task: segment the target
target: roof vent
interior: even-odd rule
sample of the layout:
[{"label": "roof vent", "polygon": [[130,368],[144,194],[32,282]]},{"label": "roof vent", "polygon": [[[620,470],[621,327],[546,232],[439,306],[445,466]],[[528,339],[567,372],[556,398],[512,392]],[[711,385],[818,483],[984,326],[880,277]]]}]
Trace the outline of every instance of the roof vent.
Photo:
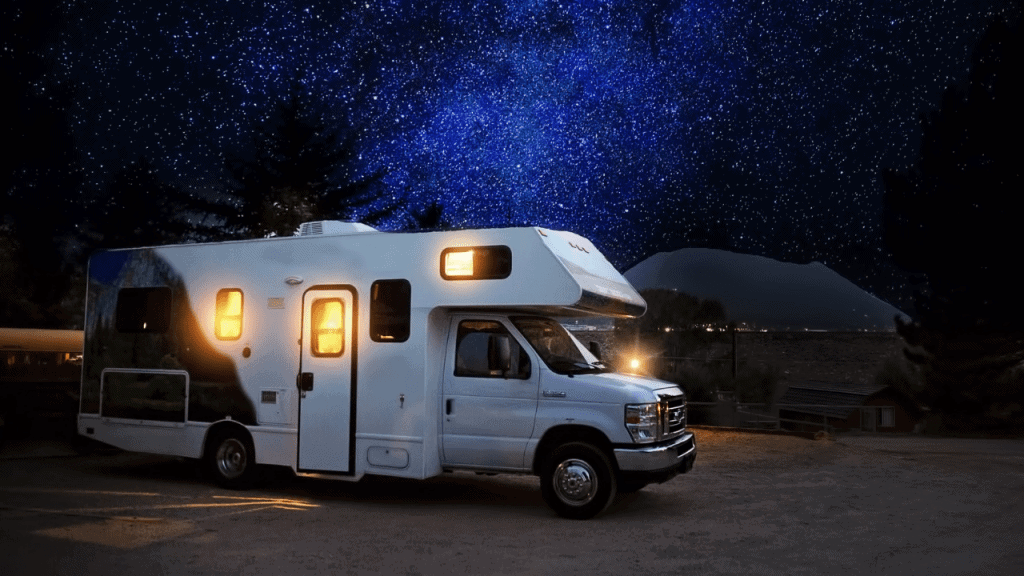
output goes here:
[{"label": "roof vent", "polygon": [[321,221],[308,222],[301,224],[298,236],[333,235],[346,235],[370,232],[376,232],[376,229],[361,223],[327,220]]}]

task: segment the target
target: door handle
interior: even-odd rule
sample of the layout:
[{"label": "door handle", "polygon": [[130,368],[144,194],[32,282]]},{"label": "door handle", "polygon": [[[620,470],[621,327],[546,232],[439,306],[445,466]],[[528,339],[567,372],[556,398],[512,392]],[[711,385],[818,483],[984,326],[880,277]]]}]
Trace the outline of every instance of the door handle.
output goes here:
[{"label": "door handle", "polygon": [[446,415],[450,415],[452,410],[452,399],[447,399],[446,402]]},{"label": "door handle", "polygon": [[297,385],[300,391],[304,392],[313,390],[314,375],[310,372],[303,372],[298,375],[297,381]]}]

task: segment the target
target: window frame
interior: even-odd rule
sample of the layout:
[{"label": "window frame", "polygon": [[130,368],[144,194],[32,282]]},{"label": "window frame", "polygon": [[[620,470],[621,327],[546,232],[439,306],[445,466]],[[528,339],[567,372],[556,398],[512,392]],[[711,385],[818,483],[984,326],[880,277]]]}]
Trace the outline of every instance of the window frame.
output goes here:
[{"label": "window frame", "polygon": [[[244,331],[244,312],[245,300],[243,291],[239,288],[223,288],[217,292],[215,303],[214,326],[214,335],[216,339],[223,341],[235,341],[240,339]],[[238,335],[234,337],[225,337],[221,336],[220,331],[221,320],[231,319],[236,315],[226,315],[222,317],[220,310],[221,307],[220,302],[222,294],[229,294],[237,291],[241,300],[239,313],[237,317],[239,325]]]},{"label": "window frame", "polygon": [[[533,376],[532,362],[526,348],[506,325],[498,320],[490,319],[476,319],[467,318],[459,320],[456,330],[456,341],[453,354],[453,365],[452,372],[453,376],[461,378],[481,378],[501,380],[528,380]],[[477,372],[466,373],[464,368],[460,368],[459,359],[464,339],[471,334],[503,335],[508,337],[510,343],[514,344],[519,350],[518,369],[517,373],[502,374],[500,368],[497,374],[491,373],[489,351],[488,352],[488,370],[486,374]],[[468,323],[487,323],[494,324],[501,330],[481,329],[475,329],[467,328],[467,332],[463,332],[463,326]],[[488,349],[491,345],[492,340],[488,339]]]},{"label": "window frame", "polygon": [[[346,340],[345,336],[346,328],[346,316],[345,303],[343,299],[339,297],[329,297],[325,298],[315,298],[310,305],[310,352],[312,356],[319,358],[339,358],[343,356],[346,348]],[[337,328],[340,339],[340,345],[338,353],[326,353],[318,351],[318,345],[322,332],[317,330],[318,310],[318,305],[321,304],[325,305],[333,302],[339,303],[340,308],[341,322],[341,326]]]},{"label": "window frame", "polygon": [[[896,412],[895,407],[880,407],[878,411],[878,428],[891,428],[896,426]],[[886,413],[891,416],[889,423],[886,423]]]},{"label": "window frame", "polygon": [[[382,279],[372,283],[370,291],[370,317],[369,328],[371,341],[385,343],[400,343],[405,342],[409,339],[411,332],[411,283],[406,279]],[[392,287],[402,286],[406,292],[400,296],[404,299],[396,305],[393,301],[396,297],[392,291]],[[396,326],[400,329],[395,330]]]},{"label": "window frame", "polygon": [[[129,334],[163,334],[170,330],[172,319],[173,294],[170,286],[154,286],[152,287],[131,287],[121,288],[118,292],[115,307],[114,325],[117,332]],[[157,304],[165,304],[163,311],[158,308],[151,310],[157,296],[163,301]],[[129,320],[141,322],[141,327],[137,326],[138,322],[129,322]],[[155,319],[154,327],[148,327]],[[138,308],[141,303],[146,308]]]},{"label": "window frame", "polygon": [[[447,281],[483,280],[507,279],[511,274],[513,266],[512,249],[506,245],[490,245],[488,246],[466,246],[445,248],[440,254],[440,273],[442,278]],[[446,271],[446,258],[449,254],[462,252],[473,251],[473,274],[464,276],[457,276],[449,275]],[[480,256],[486,253],[493,254],[494,261],[486,266],[483,265],[489,260]],[[500,268],[497,263],[507,263],[507,267],[503,264]]]}]

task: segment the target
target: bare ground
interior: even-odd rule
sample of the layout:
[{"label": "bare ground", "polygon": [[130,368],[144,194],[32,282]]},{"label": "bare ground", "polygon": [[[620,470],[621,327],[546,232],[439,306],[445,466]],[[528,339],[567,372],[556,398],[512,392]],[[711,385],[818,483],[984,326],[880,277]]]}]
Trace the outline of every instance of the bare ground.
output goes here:
[{"label": "bare ground", "polygon": [[969,440],[942,438],[867,436],[842,436],[839,442],[730,432],[698,431],[700,467],[685,481],[701,486],[693,505],[688,535],[718,558],[732,556],[732,562],[717,561],[706,567],[722,573],[937,574],[1024,574],[1024,442],[1017,440]]},{"label": "bare ground", "polygon": [[222,491],[201,479],[188,461],[134,454],[0,460],[0,574],[46,573],[281,574],[301,571],[320,574],[780,574],[1024,574],[1024,441],[842,435],[837,441],[697,429],[698,459],[693,472],[617,500],[602,517],[582,522],[559,519],[542,505],[536,478],[512,476],[483,477],[462,473],[424,481],[373,478],[357,484],[304,478],[243,493]]}]

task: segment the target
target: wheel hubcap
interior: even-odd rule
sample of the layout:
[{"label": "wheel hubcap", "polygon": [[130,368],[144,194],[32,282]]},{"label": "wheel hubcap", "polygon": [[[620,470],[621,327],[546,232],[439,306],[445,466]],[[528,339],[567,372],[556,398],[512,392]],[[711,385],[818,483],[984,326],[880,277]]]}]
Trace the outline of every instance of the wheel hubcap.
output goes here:
[{"label": "wheel hubcap", "polygon": [[236,439],[231,438],[225,441],[219,446],[217,454],[217,461],[220,472],[227,478],[234,478],[242,474],[246,468],[247,462],[246,451],[244,445]]},{"label": "wheel hubcap", "polygon": [[584,505],[591,501],[596,493],[598,484],[596,472],[587,462],[577,459],[570,459],[563,462],[556,468],[553,479],[555,494],[564,502],[569,505],[578,506]]}]

